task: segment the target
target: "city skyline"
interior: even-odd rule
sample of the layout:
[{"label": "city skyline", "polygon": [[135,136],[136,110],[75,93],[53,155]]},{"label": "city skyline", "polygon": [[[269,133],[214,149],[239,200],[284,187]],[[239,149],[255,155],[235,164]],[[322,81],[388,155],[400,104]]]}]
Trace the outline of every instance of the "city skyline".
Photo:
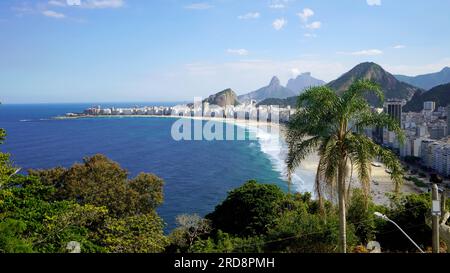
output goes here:
[{"label": "city skyline", "polygon": [[397,1],[375,0],[342,1],[337,2],[288,0],[268,1],[179,1],[175,0],[146,2],[129,0],[78,0],[23,1],[8,0],[0,2],[0,57],[5,61],[0,64],[0,100],[4,103],[109,102],[148,101],[189,101],[196,96],[204,97],[229,87],[239,94],[247,93],[267,84],[272,76],[277,75],[283,83],[301,73],[311,72],[314,77],[327,81],[333,80],[359,63],[369,61],[378,63],[391,73],[413,75],[435,72],[450,64],[449,37],[443,34],[450,23],[447,13],[450,3],[439,1]]}]

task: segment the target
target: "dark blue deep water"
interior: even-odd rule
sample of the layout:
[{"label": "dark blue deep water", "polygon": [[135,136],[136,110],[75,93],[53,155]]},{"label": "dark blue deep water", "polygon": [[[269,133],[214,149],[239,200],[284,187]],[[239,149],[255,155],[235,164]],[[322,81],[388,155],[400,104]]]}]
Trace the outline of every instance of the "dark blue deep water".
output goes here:
[{"label": "dark blue deep water", "polygon": [[[175,227],[175,216],[184,213],[197,213],[204,216],[213,210],[215,206],[225,198],[228,191],[241,185],[248,180],[256,179],[262,183],[274,183],[285,188],[279,172],[275,171],[270,160],[261,150],[258,141],[189,141],[175,142],[171,136],[171,126],[177,119],[165,118],[107,118],[64,120],[56,120],[51,118],[69,112],[79,112],[92,105],[86,104],[42,104],[38,105],[0,105],[0,128],[5,128],[8,134],[6,143],[0,147],[0,151],[10,153],[15,165],[24,169],[50,168],[58,166],[68,167],[77,162],[81,162],[84,157],[99,153],[107,156],[129,171],[130,178],[141,172],[151,172],[164,179],[165,183],[164,191],[165,201],[158,211],[167,224],[167,231]],[[107,104],[110,106],[132,106],[127,104],[118,105]]]}]

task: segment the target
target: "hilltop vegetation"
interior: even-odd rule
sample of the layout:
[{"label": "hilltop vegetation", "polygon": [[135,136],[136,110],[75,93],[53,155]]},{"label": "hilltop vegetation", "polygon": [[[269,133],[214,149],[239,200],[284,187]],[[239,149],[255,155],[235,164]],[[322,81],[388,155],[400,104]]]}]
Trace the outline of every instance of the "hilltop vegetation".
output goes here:
[{"label": "hilltop vegetation", "polygon": [[[421,89],[399,81],[391,74],[386,71],[380,66],[378,64],[367,62],[358,65],[348,72],[346,73],[336,80],[328,84],[328,86],[339,93],[340,93],[348,89],[351,84],[356,80],[369,80],[379,85],[384,94],[385,99],[399,99],[410,100],[416,93],[421,91]],[[381,106],[378,99],[373,95],[366,96],[366,98],[372,106]]]},{"label": "hilltop vegetation", "polygon": [[221,107],[224,107],[228,105],[236,106],[240,104],[240,102],[238,101],[236,93],[231,89],[226,89],[216,94],[212,95],[203,101],[203,102],[207,102],[212,105],[217,105]]},{"label": "hilltop vegetation", "polygon": [[423,110],[423,103],[427,101],[433,101],[436,103],[436,107],[445,107],[450,105],[450,83],[441,85],[434,88],[429,91],[425,92],[417,93],[403,108],[403,112],[419,112]]},{"label": "hilltop vegetation", "polygon": [[298,97],[296,96],[292,97],[291,97],[284,99],[276,99],[272,98],[266,99],[257,104],[257,106],[263,105],[261,106],[270,105],[277,105],[281,107],[284,107],[291,106],[291,108],[295,108],[297,104]]},{"label": "hilltop vegetation", "polygon": [[100,155],[88,158],[81,164],[77,164],[68,169],[58,168],[47,170],[32,171],[26,176],[19,175],[1,180],[0,201],[0,253],[16,253],[31,252],[52,253],[67,252],[66,247],[69,242],[74,241],[81,243],[82,251],[96,253],[103,252],[126,253],[132,252],[151,253],[163,251],[169,241],[163,232],[164,223],[155,210],[163,201],[162,193],[163,181],[155,176],[148,174],[142,174],[131,180],[127,179],[127,173],[116,163]]}]

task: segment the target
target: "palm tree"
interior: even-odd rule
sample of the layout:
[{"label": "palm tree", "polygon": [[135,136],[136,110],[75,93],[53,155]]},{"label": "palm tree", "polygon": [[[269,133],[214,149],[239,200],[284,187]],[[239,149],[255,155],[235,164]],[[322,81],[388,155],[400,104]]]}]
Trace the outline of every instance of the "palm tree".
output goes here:
[{"label": "palm tree", "polygon": [[351,181],[347,182],[349,166],[355,171],[364,193],[368,199],[370,192],[372,161],[377,158],[390,170],[391,178],[395,185],[395,191],[398,193],[403,182],[403,167],[394,153],[378,145],[364,134],[364,128],[385,128],[396,133],[400,143],[405,138],[399,124],[386,114],[373,111],[364,96],[369,93],[374,94],[383,102],[384,97],[380,87],[376,84],[366,80],[358,80],[353,83],[346,92],[339,95],[328,87],[315,87],[311,88],[299,96],[297,113],[293,117],[288,126],[287,139],[289,150],[287,161],[288,171],[290,175],[308,155],[314,152],[318,152],[319,160],[315,184],[315,190],[321,205],[325,194],[334,201],[336,192],[339,209],[340,232],[339,241],[339,251],[346,254],[346,198],[351,186]]}]

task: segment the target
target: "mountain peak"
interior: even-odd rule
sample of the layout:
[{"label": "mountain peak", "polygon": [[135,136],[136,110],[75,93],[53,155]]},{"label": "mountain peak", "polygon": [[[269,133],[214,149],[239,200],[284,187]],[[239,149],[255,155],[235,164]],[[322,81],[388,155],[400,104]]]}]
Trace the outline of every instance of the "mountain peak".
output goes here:
[{"label": "mountain peak", "polygon": [[287,84],[287,88],[291,90],[297,95],[301,93],[307,89],[308,88],[316,86],[322,86],[326,84],[324,81],[317,79],[313,77],[312,76],[311,72],[307,72],[299,75],[294,79],[290,79]]},{"label": "mountain peak", "polygon": [[257,90],[244,95],[238,97],[239,102],[248,102],[252,100],[259,102],[268,98],[285,98],[295,96],[295,93],[291,90],[281,85],[281,83],[278,77],[274,76],[271,80],[270,84]]},{"label": "mountain peak", "polygon": [[364,62],[362,63],[361,63],[354,68],[357,69],[355,68],[369,69],[375,69],[373,68],[384,70],[379,64],[372,62]]},{"label": "mountain peak", "polygon": [[276,76],[274,76],[271,80],[270,84],[268,85],[271,86],[280,86],[281,84],[281,83],[278,77]]},{"label": "mountain peak", "polygon": [[238,105],[240,104],[238,100],[237,101],[237,96],[235,92],[230,88],[229,88],[210,96],[205,100],[203,101],[206,102],[223,107],[224,107],[228,105]]},{"label": "mountain peak", "polygon": [[[363,79],[372,81],[380,85],[387,100],[388,99],[400,99],[409,100],[417,92],[422,90],[402,82],[396,79],[393,75],[386,71],[378,64],[371,62],[366,62],[358,65],[342,76],[328,85],[330,87],[339,93],[341,93],[348,89],[355,80]],[[372,95],[366,96],[370,104],[380,107],[380,103],[379,99]]]},{"label": "mountain peak", "polygon": [[443,69],[438,72],[427,74],[414,76],[396,75],[397,79],[399,79],[399,80],[424,89],[429,90],[437,86],[448,83],[450,82],[450,67],[444,67]]}]

